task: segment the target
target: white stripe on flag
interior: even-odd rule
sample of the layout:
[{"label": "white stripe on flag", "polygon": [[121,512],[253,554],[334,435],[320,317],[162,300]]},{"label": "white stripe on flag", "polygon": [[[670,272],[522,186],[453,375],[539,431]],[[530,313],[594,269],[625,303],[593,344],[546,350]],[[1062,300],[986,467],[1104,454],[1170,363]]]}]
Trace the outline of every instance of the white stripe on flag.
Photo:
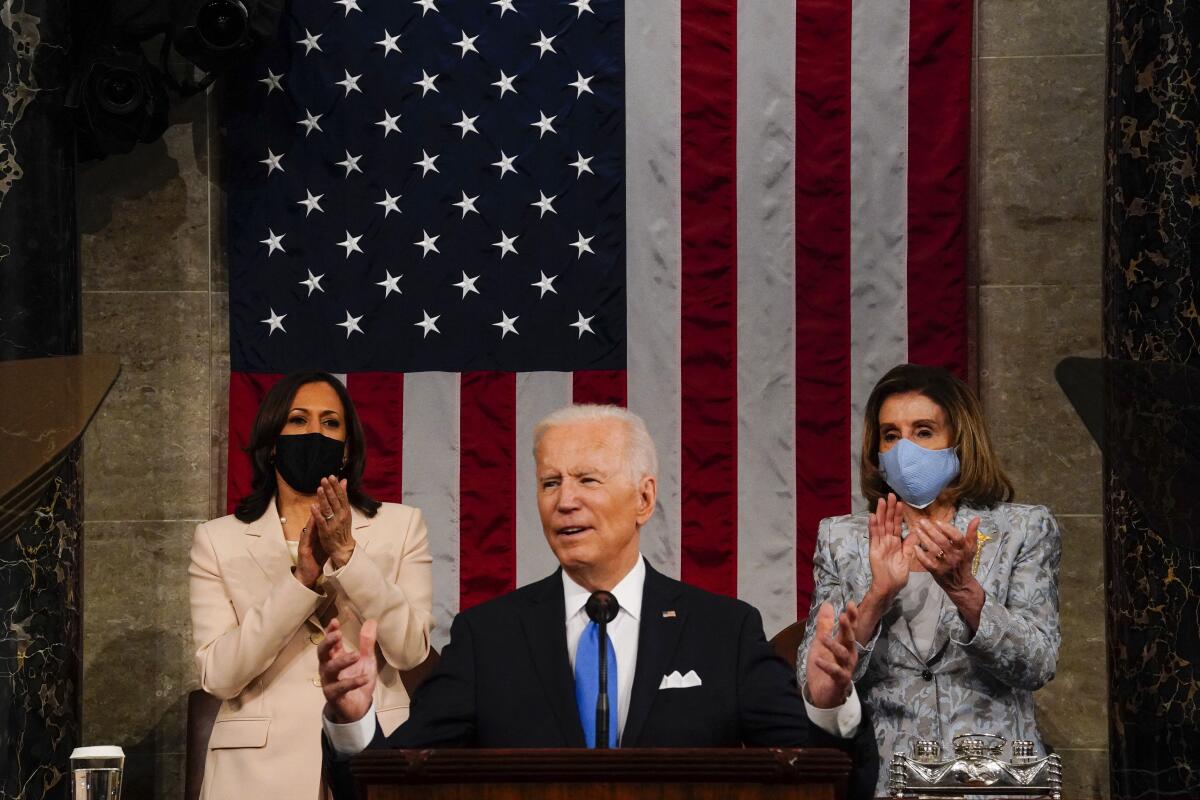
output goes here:
[{"label": "white stripe on flag", "polygon": [[851,498],[856,509],[863,503],[858,496],[858,454],[861,446],[863,410],[873,384],[891,367],[907,360],[907,154],[908,138],[909,0],[854,0],[852,9],[851,86],[851,378]]},{"label": "white stripe on flag", "polygon": [[558,568],[558,562],[544,538],[537,505],[536,477],[531,449],[533,427],[542,417],[571,402],[572,388],[571,373],[553,372],[518,373],[516,384],[516,585],[521,586],[545,577]]},{"label": "white stripe on flag", "polygon": [[640,536],[642,551],[656,568],[675,578],[680,573],[680,282],[681,266],[680,91],[681,57],[679,0],[626,3],[625,30],[626,114],[626,177],[628,406],[645,419],[659,452],[658,509]]},{"label": "white stripe on flag", "polygon": [[737,57],[738,262],[737,271],[738,337],[738,597],[760,609],[768,637],[796,620],[795,297],[795,34],[796,10],[794,0],[757,0],[739,4]]},{"label": "white stripe on flag", "polygon": [[460,596],[459,472],[460,458],[460,434],[459,411],[460,376],[456,373],[422,372],[404,375],[403,460],[403,501],[422,510],[429,533],[429,545],[432,556],[434,633],[432,638],[434,647],[442,649],[449,639],[450,625],[459,608]]}]

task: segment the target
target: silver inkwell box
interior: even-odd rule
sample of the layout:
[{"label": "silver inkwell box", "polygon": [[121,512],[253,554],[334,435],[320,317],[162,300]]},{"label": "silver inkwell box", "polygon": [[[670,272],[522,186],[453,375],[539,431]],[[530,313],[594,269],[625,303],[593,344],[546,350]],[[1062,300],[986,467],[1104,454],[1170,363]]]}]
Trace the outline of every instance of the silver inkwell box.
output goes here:
[{"label": "silver inkwell box", "polygon": [[[891,763],[889,775],[889,794],[896,800],[909,800],[914,798],[1003,797],[1023,798],[1042,797],[1061,800],[1062,771],[1059,755],[1035,756],[1033,742],[1015,739],[1010,745],[1001,735],[976,733],[958,735],[953,738],[954,753],[949,757],[944,756],[938,741],[920,740],[913,743],[911,755],[896,752]],[[1009,760],[1003,759],[1007,748],[1010,753]]]}]

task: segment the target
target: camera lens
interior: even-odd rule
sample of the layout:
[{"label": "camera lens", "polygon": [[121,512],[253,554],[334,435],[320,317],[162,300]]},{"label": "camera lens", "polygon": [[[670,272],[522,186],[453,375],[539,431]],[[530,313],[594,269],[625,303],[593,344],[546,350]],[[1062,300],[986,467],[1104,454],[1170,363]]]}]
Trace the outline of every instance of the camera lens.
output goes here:
[{"label": "camera lens", "polygon": [[200,8],[196,18],[196,30],[199,37],[207,47],[213,50],[226,50],[237,46],[242,42],[248,32],[248,14],[243,4],[237,0],[209,0]]},{"label": "camera lens", "polygon": [[104,71],[96,78],[95,93],[102,109],[111,114],[122,115],[131,113],[142,105],[144,90],[138,74],[132,70],[114,66]]}]

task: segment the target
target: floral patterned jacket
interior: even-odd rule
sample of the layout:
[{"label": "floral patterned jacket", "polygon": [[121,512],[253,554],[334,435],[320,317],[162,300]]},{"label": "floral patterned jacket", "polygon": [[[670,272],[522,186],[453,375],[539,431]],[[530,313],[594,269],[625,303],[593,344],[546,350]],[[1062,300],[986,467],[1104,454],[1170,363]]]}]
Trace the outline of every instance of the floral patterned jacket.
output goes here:
[{"label": "floral patterned jacket", "polygon": [[[913,739],[940,740],[944,753],[952,752],[952,738],[959,733],[985,732],[1034,741],[1040,754],[1045,752],[1036,724],[1032,692],[1053,679],[1060,643],[1058,586],[1062,545],[1058,525],[1046,507],[1002,503],[991,509],[959,508],[953,525],[964,531],[973,516],[981,517],[975,575],[987,594],[978,629],[972,637],[953,604],[945,599],[928,661],[921,659],[896,602],[887,610],[868,645],[860,645],[854,685],[870,712],[882,761],[877,795],[887,795],[887,767],[894,752],[908,752]],[[807,650],[820,604],[829,601],[837,612],[850,600],[861,601],[870,586],[868,515],[864,513],[824,519],[820,524],[814,560],[814,590],[805,639],[798,658],[798,678],[803,686]]]}]

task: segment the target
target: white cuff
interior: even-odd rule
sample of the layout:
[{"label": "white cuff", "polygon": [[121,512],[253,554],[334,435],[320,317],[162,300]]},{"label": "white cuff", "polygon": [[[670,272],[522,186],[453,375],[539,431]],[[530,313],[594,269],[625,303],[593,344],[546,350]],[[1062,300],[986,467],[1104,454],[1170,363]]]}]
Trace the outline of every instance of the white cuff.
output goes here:
[{"label": "white cuff", "polygon": [[806,686],[802,694],[808,716],[812,723],[825,732],[841,738],[851,738],[855,736],[862,719],[861,703],[852,682],[850,694],[840,706],[826,709],[816,707],[809,700]]},{"label": "white cuff", "polygon": [[375,735],[376,723],[375,705],[374,701],[364,716],[358,721],[343,724],[333,722],[322,712],[322,721],[323,729],[333,749],[339,756],[346,757],[356,755],[366,749]]}]

